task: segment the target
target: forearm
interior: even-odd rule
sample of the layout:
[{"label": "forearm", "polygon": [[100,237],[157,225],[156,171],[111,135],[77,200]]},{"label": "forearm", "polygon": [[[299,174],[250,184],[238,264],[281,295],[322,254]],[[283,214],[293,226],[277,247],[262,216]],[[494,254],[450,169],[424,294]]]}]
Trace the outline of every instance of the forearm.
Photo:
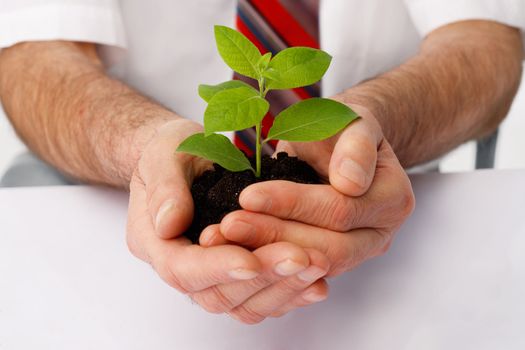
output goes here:
[{"label": "forearm", "polygon": [[384,133],[404,166],[411,166],[437,157],[468,140],[485,136],[494,130],[507,113],[518,88],[521,76],[523,52],[519,30],[495,23],[483,21],[467,21],[446,26],[431,33],[424,42],[418,55],[399,67],[391,71],[348,90],[336,97],[346,102],[363,105],[370,109],[382,126]]},{"label": "forearm", "polygon": [[109,78],[104,72],[95,52],[93,45],[64,42],[21,43],[0,53],[0,96],[5,110],[17,132],[27,145],[31,149],[44,159],[71,176],[85,181],[123,187],[127,186],[143,147],[155,134],[158,127],[178,116],[161,106],[149,100],[119,81]]}]

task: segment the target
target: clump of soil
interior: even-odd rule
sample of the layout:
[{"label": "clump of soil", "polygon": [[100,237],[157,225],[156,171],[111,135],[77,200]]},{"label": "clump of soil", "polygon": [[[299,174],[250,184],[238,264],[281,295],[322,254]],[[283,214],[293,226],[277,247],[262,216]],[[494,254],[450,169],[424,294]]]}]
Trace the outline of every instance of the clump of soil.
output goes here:
[{"label": "clump of soil", "polygon": [[289,157],[286,153],[280,152],[275,159],[268,156],[262,156],[261,178],[256,178],[252,171],[231,172],[214,163],[214,170],[208,170],[195,180],[191,190],[195,207],[193,222],[185,234],[193,243],[198,243],[201,232],[209,225],[218,223],[230,212],[241,209],[239,202],[239,196],[242,190],[253,183],[272,180],[284,180],[308,184],[317,184],[321,183],[316,171],[305,162],[295,157]]}]

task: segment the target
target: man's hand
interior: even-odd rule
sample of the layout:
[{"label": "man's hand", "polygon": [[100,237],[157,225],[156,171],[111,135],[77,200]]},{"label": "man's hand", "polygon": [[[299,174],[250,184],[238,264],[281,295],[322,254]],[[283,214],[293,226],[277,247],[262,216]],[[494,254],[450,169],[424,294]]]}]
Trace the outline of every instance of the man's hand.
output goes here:
[{"label": "man's hand", "polygon": [[193,216],[193,203],[189,187],[194,177],[210,166],[210,162],[185,154],[174,152],[178,144],[189,135],[201,131],[201,126],[190,121],[179,119],[163,126],[145,149],[131,180],[130,188],[131,192],[128,222],[128,245],[134,255],[152,265],[164,281],[180,291],[189,295],[208,311],[216,313],[228,312],[232,317],[246,323],[256,323],[275,313],[281,314],[294,308],[314,303],[326,299],[327,285],[323,278],[329,270],[328,258],[314,249],[304,249],[288,242],[279,242],[267,245],[251,252],[234,244],[208,248],[193,245],[181,235],[189,225]]},{"label": "man's hand", "polygon": [[227,215],[217,228],[207,230],[201,238],[201,245],[214,246],[227,242],[235,242],[247,247],[255,248],[276,242],[292,242],[303,247],[317,249],[329,258],[331,267],[329,275],[334,276],[351,269],[367,259],[383,253],[387,250],[395,233],[414,208],[414,197],[408,177],[396,157],[370,112],[358,106],[353,106],[363,118],[351,125],[336,137],[322,142],[299,144],[284,143],[280,147],[306,160],[323,176],[329,178],[331,185],[308,185],[282,181],[265,182],[252,185],[241,193],[240,204],[245,209]]}]

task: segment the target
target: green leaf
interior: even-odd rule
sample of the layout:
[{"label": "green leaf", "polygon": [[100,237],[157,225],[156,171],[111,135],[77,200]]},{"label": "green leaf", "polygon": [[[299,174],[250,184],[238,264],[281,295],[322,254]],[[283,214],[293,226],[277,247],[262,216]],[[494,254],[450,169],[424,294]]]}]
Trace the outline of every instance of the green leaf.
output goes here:
[{"label": "green leaf", "polygon": [[270,52],[269,52],[260,57],[260,58],[257,65],[259,69],[259,72],[264,72],[268,67],[272,57],[272,53]]},{"label": "green leaf", "polygon": [[331,62],[332,57],[324,51],[305,47],[294,47],[283,50],[274,57],[268,67],[276,70],[278,74],[277,78],[273,78],[267,85],[269,89],[290,89],[310,85],[319,81],[325,74]]},{"label": "green leaf", "polygon": [[219,92],[211,99],[205,112],[204,117],[205,133],[207,136],[214,132],[221,131],[232,131],[245,129],[256,125],[262,120],[269,109],[269,104],[265,99],[261,98],[258,92],[254,89],[250,87],[240,87]]},{"label": "green leaf", "polygon": [[258,62],[261,57],[260,51],[258,49],[250,40],[240,33],[228,27],[216,25],[215,28],[215,37],[219,53],[228,66],[235,71],[241,74],[255,79],[259,78]]},{"label": "green leaf", "polygon": [[202,132],[189,137],[181,143],[177,149],[177,151],[187,153],[207,159],[216,163],[228,170],[235,172],[246,170],[250,170],[254,171],[249,161],[243,153],[232,144],[226,136],[218,134],[213,134],[206,137]]},{"label": "green leaf", "polygon": [[269,81],[278,81],[280,78],[281,77],[278,71],[272,68],[268,68],[267,70],[262,73],[263,77],[268,80],[267,85],[272,83]]},{"label": "green leaf", "polygon": [[304,142],[307,141],[319,141],[331,137],[344,128],[350,123],[358,118],[358,115],[347,106],[334,100],[318,98],[312,98],[295,104],[283,111],[276,117],[273,125],[269,132],[267,139],[294,141]]},{"label": "green leaf", "polygon": [[252,88],[247,84],[238,80],[232,80],[216,85],[205,85],[203,84],[199,85],[198,91],[200,96],[204,101],[208,102],[219,92],[225,90],[242,87],[247,87]]}]

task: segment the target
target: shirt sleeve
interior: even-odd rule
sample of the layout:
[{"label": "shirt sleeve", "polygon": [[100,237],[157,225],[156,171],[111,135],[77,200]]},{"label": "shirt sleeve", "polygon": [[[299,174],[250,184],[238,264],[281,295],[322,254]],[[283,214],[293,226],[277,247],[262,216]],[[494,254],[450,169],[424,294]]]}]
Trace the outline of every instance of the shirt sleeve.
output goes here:
[{"label": "shirt sleeve", "polygon": [[118,0],[0,0],[0,48],[8,47],[20,42],[29,41],[62,40],[89,42],[120,47],[125,47],[125,32]]},{"label": "shirt sleeve", "polygon": [[491,20],[512,26],[520,29],[525,44],[525,0],[404,0],[407,6],[414,23],[421,36],[425,36],[438,27],[451,23],[459,21],[472,19],[485,20]]}]

